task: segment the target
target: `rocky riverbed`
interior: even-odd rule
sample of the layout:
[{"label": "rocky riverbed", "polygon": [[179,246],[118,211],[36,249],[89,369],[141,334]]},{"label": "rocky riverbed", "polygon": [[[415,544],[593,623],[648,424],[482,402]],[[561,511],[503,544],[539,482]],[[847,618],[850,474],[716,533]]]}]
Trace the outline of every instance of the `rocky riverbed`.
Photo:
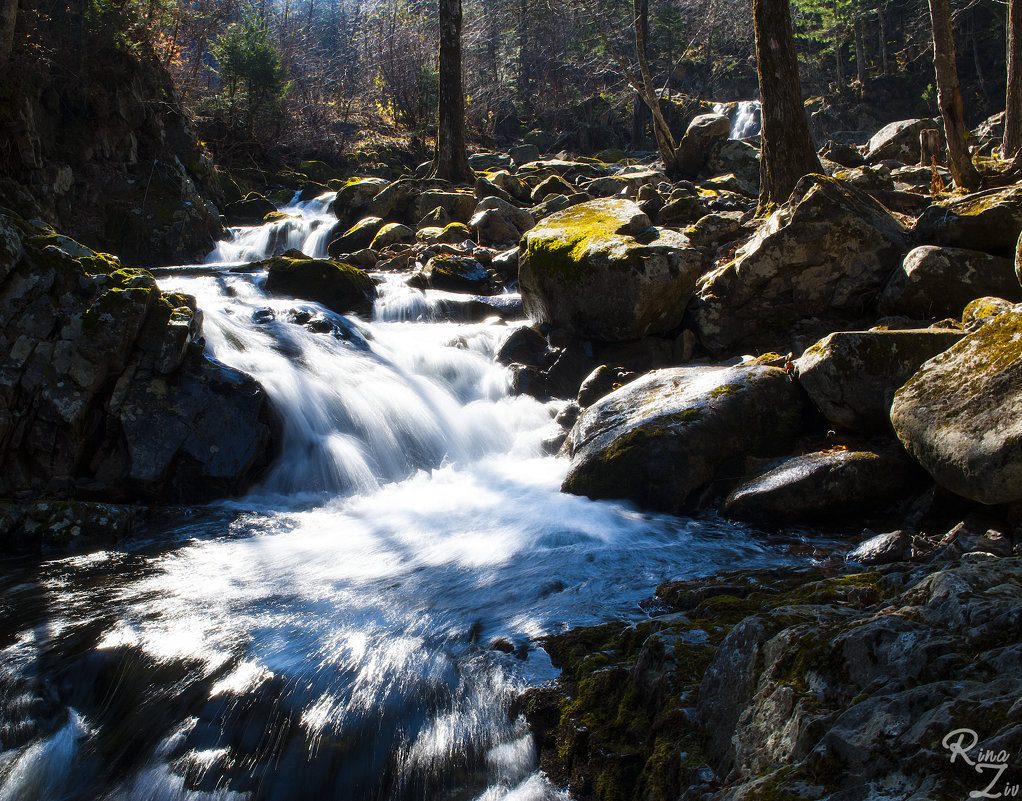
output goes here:
[{"label": "rocky riverbed", "polygon": [[[234,231],[205,264],[144,271],[13,212],[0,213],[0,518],[5,552],[37,553],[113,542],[143,526],[153,507],[237,496],[261,481],[283,486],[277,456],[288,436],[266,390],[242,370],[210,358],[197,299],[157,283],[204,274],[230,298],[249,285],[275,299],[246,313],[246,336],[279,335],[270,349],[307,364],[295,337],[312,334],[390,364],[358,318],[488,324],[486,336],[466,334],[448,347],[488,357],[533,414],[549,416],[541,448],[563,457],[562,491],[645,513],[740,523],[732,531],[829,542],[812,569],[721,572],[712,578],[663,584],[633,618],[539,639],[562,674],[556,683],[529,691],[522,701],[548,777],[578,798],[842,799],[958,797],[996,777],[1005,794],[1018,785],[1020,584],[1022,460],[1017,429],[1022,348],[1022,287],[1015,249],[1022,231],[1022,189],[1010,184],[966,196],[933,195],[943,169],[914,167],[923,120],[904,121],[857,141],[830,141],[823,149],[827,174],[805,176],[788,202],[763,219],[755,217],[758,152],[754,141],[729,140],[727,118],[712,114],[690,121],[692,181],[669,183],[652,157],[544,155],[534,146],[472,156],[478,179],[471,189],[420,178],[332,177],[325,165],[279,191],[249,192],[224,208]],[[386,437],[359,423],[339,441],[309,438],[344,453],[403,437],[416,465],[437,470],[455,446],[438,434],[428,442],[394,421]],[[988,771],[966,769],[944,742],[954,732],[997,757]],[[357,472],[367,487],[408,475],[383,471],[376,451]],[[427,375],[463,401],[460,380],[446,363]],[[229,323],[234,307],[218,325],[227,347],[247,350]],[[530,645],[508,641],[496,650],[527,654]]]}]

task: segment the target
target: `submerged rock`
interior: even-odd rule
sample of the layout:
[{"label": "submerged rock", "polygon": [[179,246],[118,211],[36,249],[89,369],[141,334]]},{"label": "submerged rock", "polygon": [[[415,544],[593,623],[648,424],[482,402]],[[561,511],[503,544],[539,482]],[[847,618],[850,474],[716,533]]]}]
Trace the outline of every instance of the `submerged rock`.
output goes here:
[{"label": "submerged rock", "polygon": [[809,317],[827,320],[860,316],[871,310],[881,287],[908,248],[907,230],[889,212],[869,196],[844,183],[819,175],[801,178],[788,204],[769,217],[762,230],[740,250],[736,259],[701,278],[698,293],[690,307],[690,321],[702,344],[715,354],[732,353],[741,348],[763,349],[788,343],[794,324]]},{"label": "submerged rock", "polygon": [[579,336],[608,341],[638,339],[649,334],[668,331],[679,324],[703,266],[703,256],[681,234],[651,227],[648,217],[631,201],[606,199],[583,203],[549,217],[523,237],[519,255],[519,278],[524,307],[532,321],[566,328]]},{"label": "submerged rock", "polygon": [[863,433],[889,432],[890,408],[895,392],[913,375],[926,360],[948,349],[964,336],[963,331],[944,329],[919,329],[915,330],[875,330],[855,332],[835,332],[811,347],[794,363],[799,382],[827,420],[836,425]]},{"label": "submerged rock", "polygon": [[710,483],[726,461],[747,456],[772,456],[782,452],[802,430],[805,398],[782,369],[754,364],[728,368],[696,367],[656,370],[603,397],[587,409],[574,426],[564,447],[572,461],[561,490],[594,498],[624,498],[648,508],[676,511],[682,509],[694,491]]},{"label": "submerged rock", "polygon": [[795,457],[752,479],[744,482],[725,499],[720,510],[724,517],[770,527],[793,523],[845,523],[886,508],[902,500],[919,485],[922,476],[912,461],[900,450],[860,451],[836,449]]},{"label": "submerged rock", "polygon": [[940,485],[964,497],[989,505],[1022,500],[1022,450],[1017,446],[1022,439],[1022,311],[1014,309],[993,319],[946,351],[924,363],[918,372],[895,394],[890,417],[896,433],[910,455],[926,469]]}]

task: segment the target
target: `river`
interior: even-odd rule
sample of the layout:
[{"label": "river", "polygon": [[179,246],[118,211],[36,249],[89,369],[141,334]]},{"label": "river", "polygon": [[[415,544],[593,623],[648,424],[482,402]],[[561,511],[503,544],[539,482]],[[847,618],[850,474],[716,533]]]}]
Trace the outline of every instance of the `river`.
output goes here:
[{"label": "river", "polygon": [[[662,579],[703,576],[725,567],[784,567],[805,560],[782,545],[722,521],[651,515],[624,503],[596,502],[558,492],[568,463],[543,451],[558,405],[508,395],[506,373],[492,355],[514,323],[459,324],[438,319],[443,293],[412,291],[398,275],[383,276],[372,319],[343,318],[309,302],[269,297],[261,289],[266,274],[162,277],[161,287],[194,294],[203,312],[208,354],[254,376],[267,391],[283,425],[284,449],[265,479],[244,498],[180,512],[167,526],[115,549],[8,566],[0,576],[0,800],[119,799],[126,801],[354,799],[551,799],[565,797],[538,772],[533,744],[516,702],[522,689],[557,676],[535,637],[612,617],[642,618],[640,603]],[[331,195],[287,207],[299,220],[237,231],[208,258],[212,265],[250,261],[290,245],[323,256]]]}]

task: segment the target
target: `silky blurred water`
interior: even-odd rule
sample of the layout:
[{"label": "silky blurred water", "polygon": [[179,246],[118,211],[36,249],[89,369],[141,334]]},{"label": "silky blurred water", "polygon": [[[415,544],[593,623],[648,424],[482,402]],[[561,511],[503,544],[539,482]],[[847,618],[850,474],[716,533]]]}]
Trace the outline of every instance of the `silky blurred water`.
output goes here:
[{"label": "silky blurred water", "polygon": [[[556,676],[536,636],[617,616],[641,618],[638,603],[663,579],[707,575],[724,567],[792,565],[797,557],[728,524],[643,513],[624,503],[596,502],[558,492],[567,463],[542,451],[558,405],[508,395],[505,371],[492,357],[509,326],[498,321],[468,325],[437,321],[436,298],[392,277],[382,282],[373,320],[338,316],[312,303],[266,296],[259,274],[165,279],[161,285],[198,297],[209,355],[258,378],[282,421],[284,449],[264,480],[245,497],[191,512],[150,543],[12,569],[0,579],[0,801],[72,799],[510,799],[534,801],[564,797],[539,772],[531,738],[514,702],[523,689]],[[265,227],[238,231],[209,261],[231,263],[266,256],[278,236]],[[286,209],[298,218],[285,235],[306,248],[324,224],[328,196]]]}]

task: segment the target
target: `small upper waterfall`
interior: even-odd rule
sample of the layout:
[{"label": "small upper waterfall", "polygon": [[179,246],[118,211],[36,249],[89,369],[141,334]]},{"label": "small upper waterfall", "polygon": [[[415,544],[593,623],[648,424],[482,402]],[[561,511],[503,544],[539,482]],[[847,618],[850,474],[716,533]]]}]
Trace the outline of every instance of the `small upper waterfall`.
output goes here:
[{"label": "small upper waterfall", "polygon": [[738,101],[735,105],[721,103],[715,104],[715,110],[730,117],[731,125],[729,139],[746,139],[760,134],[762,121],[761,112],[761,101],[757,100]]}]

